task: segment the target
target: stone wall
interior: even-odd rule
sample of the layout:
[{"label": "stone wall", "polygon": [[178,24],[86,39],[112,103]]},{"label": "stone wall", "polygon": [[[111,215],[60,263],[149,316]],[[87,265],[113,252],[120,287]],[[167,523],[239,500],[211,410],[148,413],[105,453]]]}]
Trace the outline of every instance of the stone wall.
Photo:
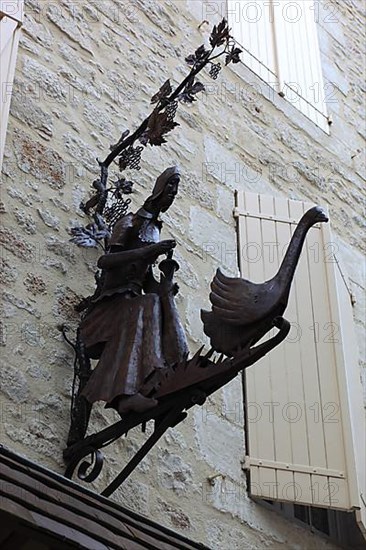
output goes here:
[{"label": "stone wall", "polygon": [[[94,291],[94,273],[98,250],[81,250],[69,243],[69,227],[86,222],[78,204],[88,196],[91,182],[98,176],[97,157],[102,158],[125,129],[135,127],[150,111],[150,98],[168,77],[177,83],[186,71],[184,57],[207,39],[207,26],[197,27],[210,11],[200,1],[106,0],[37,2],[26,0],[26,16],[19,52],[3,170],[1,246],[2,318],[1,345],[1,426],[3,443],[20,453],[55,470],[63,472],[62,452],[68,429],[74,356],[56,327],[63,322],[74,328],[79,320],[72,306]],[[319,31],[323,70],[326,81],[332,83],[335,101],[328,106],[334,121],[329,138],[293,106],[274,93],[244,66],[226,69],[215,84],[207,78],[208,92],[195,105],[179,107],[179,126],[164,147],[147,149],[140,174],[130,173],[137,184],[132,206],[139,206],[164,168],[178,162],[183,174],[179,197],[164,218],[164,237],[177,239],[177,258],[180,263],[178,303],[192,352],[204,343],[198,309],[208,304],[208,285],[218,264],[223,265],[228,273],[237,274],[235,223],[232,214],[235,188],[301,199],[329,206],[335,242],[348,273],[356,302],[354,310],[362,362],[364,321],[363,222],[365,164],[363,156],[365,117],[362,107],[363,3],[353,0],[332,0],[337,22],[327,22],[326,4],[320,2]],[[113,498],[127,506],[214,548],[331,548],[330,544],[247,499],[242,461],[244,457],[243,418],[241,384],[238,378],[201,408],[191,412],[187,421],[167,434]],[[133,454],[144,437],[133,433],[106,450],[107,464],[96,488],[104,487]],[[96,405],[92,418],[93,430],[105,427],[118,416]],[[220,245],[207,251],[206,244],[214,242]]]}]

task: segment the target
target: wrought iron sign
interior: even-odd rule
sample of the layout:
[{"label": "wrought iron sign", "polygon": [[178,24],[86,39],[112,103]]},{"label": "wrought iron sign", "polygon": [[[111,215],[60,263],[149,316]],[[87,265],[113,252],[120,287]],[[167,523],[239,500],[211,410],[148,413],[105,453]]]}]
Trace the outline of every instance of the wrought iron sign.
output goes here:
[{"label": "wrought iron sign", "polygon": [[[178,288],[173,276],[180,266],[173,257],[175,240],[159,240],[162,224],[158,216],[169,209],[179,190],[180,174],[177,167],[169,167],[158,177],[150,195],[135,213],[128,212],[130,200],[125,196],[132,192],[133,184],[122,175],[127,168],[139,170],[141,155],[146,145],[159,146],[166,142],[166,135],[176,127],[175,116],[180,102],[193,102],[204,87],[195,77],[208,65],[211,78],[216,79],[221,68],[218,58],[224,56],[226,65],[239,62],[240,51],[231,37],[225,18],[210,34],[210,49],[203,45],[185,59],[191,67],[189,74],[174,91],[168,79],[151,101],[155,105],[151,113],[133,134],[126,130],[105,160],[99,163],[101,175],[93,184],[96,193],[80,208],[93,219],[86,227],[73,229],[72,241],[79,246],[103,246],[103,253],[99,259],[95,293],[81,302],[77,309],[82,315],[75,344],[70,340],[65,326],[63,330],[66,339],[75,349],[75,381],[72,399],[71,424],[64,456],[67,466],[65,475],[71,478],[77,468],[77,476],[87,482],[95,480],[104,465],[101,449],[139,425],[144,430],[147,421],[154,420],[154,431],[133,458],[102,494],[108,497],[119,487],[169,427],[175,426],[185,419],[190,408],[202,405],[209,396],[233,379],[240,371],[253,364],[283,341],[290,329],[290,323],[283,318],[295,270],[307,232],[314,223],[328,221],[321,208],[314,207],[303,216],[295,231],[278,273],[270,280],[259,285],[243,279],[227,277],[218,269],[211,285],[211,311],[201,311],[204,331],[210,339],[212,348],[205,355],[202,348],[191,357],[175,303]],[[103,401],[120,414],[121,420],[99,432],[86,436],[91,408],[96,401]],[[118,156],[121,176],[114,183],[109,182],[108,168]],[[262,344],[257,344],[275,326],[278,330],[277,334]],[[157,262],[161,277],[155,278],[153,267]],[[94,369],[90,366],[93,359],[99,361]],[[215,351],[221,355],[214,360]]]}]

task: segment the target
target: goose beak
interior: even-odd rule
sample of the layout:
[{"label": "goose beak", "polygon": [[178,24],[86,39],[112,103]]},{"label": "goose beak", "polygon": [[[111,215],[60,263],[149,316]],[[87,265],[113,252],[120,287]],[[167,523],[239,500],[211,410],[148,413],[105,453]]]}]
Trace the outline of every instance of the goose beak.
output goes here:
[{"label": "goose beak", "polygon": [[323,209],[319,208],[319,212],[317,218],[317,222],[325,222],[325,223],[329,221],[329,219],[327,215]]},{"label": "goose beak", "polygon": [[324,212],[322,216],[322,217],[321,221],[326,223],[330,220],[329,219],[325,212]]}]

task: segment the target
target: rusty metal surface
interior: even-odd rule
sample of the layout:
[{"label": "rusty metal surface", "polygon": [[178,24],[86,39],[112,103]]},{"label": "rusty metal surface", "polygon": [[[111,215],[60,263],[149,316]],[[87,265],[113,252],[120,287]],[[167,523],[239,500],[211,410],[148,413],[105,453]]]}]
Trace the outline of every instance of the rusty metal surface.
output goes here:
[{"label": "rusty metal surface", "polygon": [[[183,360],[189,351],[174,301],[175,289],[173,279],[174,271],[180,266],[170,257],[176,244],[174,240],[159,241],[162,223],[158,219],[160,212],[168,210],[178,192],[179,172],[175,167],[168,169],[158,178],[152,193],[136,213],[128,215],[117,223],[113,231],[109,251],[99,259],[98,264],[103,271],[100,293],[93,301],[80,326],[80,337],[85,346],[87,356],[99,360],[81,394],[91,403],[102,400],[119,411],[125,413],[132,411],[142,412],[146,408],[156,405],[155,401],[145,396],[141,391],[147,379],[157,370],[166,368]],[[162,264],[160,281],[155,281],[151,268],[160,256],[166,254],[170,256]]]}]

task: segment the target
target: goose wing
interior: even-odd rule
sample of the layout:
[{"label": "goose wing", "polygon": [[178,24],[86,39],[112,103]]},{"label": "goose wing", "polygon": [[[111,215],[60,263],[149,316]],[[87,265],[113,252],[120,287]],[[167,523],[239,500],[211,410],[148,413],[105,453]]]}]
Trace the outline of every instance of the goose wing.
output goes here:
[{"label": "goose wing", "polygon": [[225,322],[235,325],[246,325],[254,323],[267,316],[276,305],[278,301],[279,296],[276,290],[277,285],[273,279],[269,281],[259,284],[251,282],[245,279],[227,277],[218,269],[214,278],[211,284],[210,300],[212,305],[213,314]]}]

